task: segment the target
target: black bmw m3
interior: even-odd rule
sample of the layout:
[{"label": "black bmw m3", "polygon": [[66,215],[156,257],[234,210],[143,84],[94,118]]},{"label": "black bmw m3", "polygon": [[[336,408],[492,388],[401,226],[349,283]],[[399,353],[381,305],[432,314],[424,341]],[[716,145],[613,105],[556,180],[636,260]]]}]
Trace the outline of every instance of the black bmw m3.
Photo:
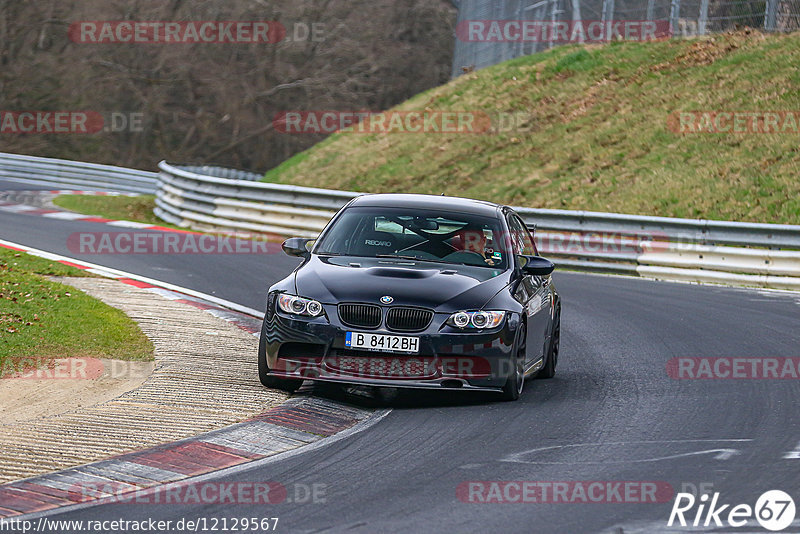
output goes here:
[{"label": "black bmw m3", "polygon": [[285,253],[305,259],[295,271],[269,289],[258,354],[259,377],[263,385],[293,391],[306,379],[376,386],[495,391],[508,400],[519,399],[526,377],[551,378],[558,362],[561,301],[550,279],[554,264],[538,255],[534,240],[520,217],[511,208],[486,202],[452,197],[403,194],[377,194],[356,197],[335,215],[316,240],[295,237],[282,244]]}]

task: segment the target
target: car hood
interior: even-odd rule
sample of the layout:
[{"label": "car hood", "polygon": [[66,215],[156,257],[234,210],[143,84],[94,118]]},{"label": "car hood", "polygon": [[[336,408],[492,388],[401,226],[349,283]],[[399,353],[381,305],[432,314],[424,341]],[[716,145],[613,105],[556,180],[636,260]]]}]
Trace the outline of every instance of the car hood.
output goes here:
[{"label": "car hood", "polygon": [[421,261],[412,261],[351,257],[320,257],[315,255],[295,272],[295,286],[298,295],[315,299],[327,304],[336,304],[342,302],[361,302],[379,304],[382,296],[390,296],[394,299],[392,304],[435,308],[441,311],[455,311],[463,309],[479,309],[484,305],[510,282],[510,272],[483,267],[452,265]]}]

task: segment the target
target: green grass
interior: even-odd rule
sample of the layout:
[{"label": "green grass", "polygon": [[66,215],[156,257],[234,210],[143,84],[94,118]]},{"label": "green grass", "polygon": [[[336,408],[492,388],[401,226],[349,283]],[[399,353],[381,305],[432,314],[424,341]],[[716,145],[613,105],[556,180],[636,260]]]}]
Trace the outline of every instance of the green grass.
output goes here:
[{"label": "green grass", "polygon": [[172,228],[179,228],[178,226],[167,223],[156,216],[153,212],[155,205],[155,196],[151,195],[125,196],[109,196],[71,195],[58,195],[53,201],[55,205],[74,212],[115,220],[126,220]]},{"label": "green grass", "polygon": [[[211,235],[228,235],[225,231],[200,230],[189,227],[183,227],[166,222],[157,217],[153,212],[155,205],[155,196],[151,195],[125,196],[111,196],[71,195],[67,194],[54,197],[53,204],[73,212],[115,220],[123,220],[143,223],[161,227]],[[239,239],[263,240],[267,234],[243,232],[238,235]],[[268,241],[282,242],[283,237],[269,235]]]},{"label": "green grass", "polygon": [[39,361],[55,358],[80,357],[110,358],[124,360],[152,360],[153,345],[135,323],[121,311],[66,285],[50,281],[43,275],[68,276],[86,276],[83,271],[21,252],[0,248],[0,375],[16,366],[15,361],[20,358],[35,358]]},{"label": "green grass", "polygon": [[482,134],[338,133],[266,173],[266,181],[354,191],[444,193],[524,206],[684,217],[800,224],[800,134],[677,134],[667,128],[669,114],[685,110],[800,111],[800,73],[800,34],[764,35],[750,30],[695,39],[562,47],[514,60],[462,76],[445,85],[420,94],[395,108],[399,110],[479,110],[495,116],[499,112],[520,114],[517,130]]}]

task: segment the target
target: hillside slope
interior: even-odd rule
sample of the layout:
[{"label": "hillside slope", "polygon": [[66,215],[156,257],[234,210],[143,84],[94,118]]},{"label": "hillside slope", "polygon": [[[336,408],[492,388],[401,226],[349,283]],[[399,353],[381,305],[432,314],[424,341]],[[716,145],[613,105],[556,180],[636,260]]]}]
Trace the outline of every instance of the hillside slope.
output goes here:
[{"label": "hillside slope", "polygon": [[[748,30],[704,38],[643,43],[617,42],[602,46],[564,46],[467,74],[447,84],[417,95],[395,110],[443,110],[517,113],[527,118],[513,131],[457,134],[383,133],[338,133],[266,173],[267,181],[358,191],[444,193],[526,206],[748,221],[800,223],[800,126],[792,126],[793,116],[800,122],[800,34],[768,35]],[[796,111],[779,117],[779,133],[676,133],[675,112],[686,111]]]}]

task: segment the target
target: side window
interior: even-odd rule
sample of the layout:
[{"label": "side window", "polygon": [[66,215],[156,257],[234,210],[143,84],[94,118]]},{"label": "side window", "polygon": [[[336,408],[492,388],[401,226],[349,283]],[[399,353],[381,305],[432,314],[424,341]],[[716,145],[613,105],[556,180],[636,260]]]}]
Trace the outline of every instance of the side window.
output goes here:
[{"label": "side window", "polygon": [[527,229],[522,221],[517,216],[511,215],[508,219],[509,227],[511,234],[511,239],[515,254],[532,255],[536,255],[536,248]]}]

